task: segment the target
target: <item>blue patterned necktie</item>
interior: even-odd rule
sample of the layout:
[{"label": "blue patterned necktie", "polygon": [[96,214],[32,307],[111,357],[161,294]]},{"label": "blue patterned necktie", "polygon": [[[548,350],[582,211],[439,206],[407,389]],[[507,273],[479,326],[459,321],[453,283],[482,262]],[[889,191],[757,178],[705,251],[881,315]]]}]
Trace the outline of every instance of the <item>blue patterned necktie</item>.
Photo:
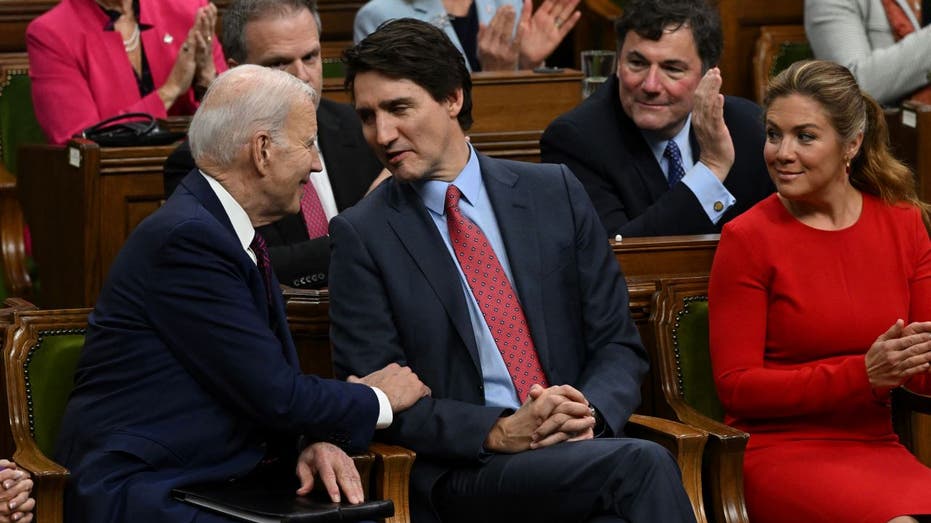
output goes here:
[{"label": "blue patterned necktie", "polygon": [[670,188],[672,187],[683,178],[685,174],[682,163],[680,150],[674,140],[669,140],[663,154],[664,158],[667,160],[668,168],[668,183]]}]

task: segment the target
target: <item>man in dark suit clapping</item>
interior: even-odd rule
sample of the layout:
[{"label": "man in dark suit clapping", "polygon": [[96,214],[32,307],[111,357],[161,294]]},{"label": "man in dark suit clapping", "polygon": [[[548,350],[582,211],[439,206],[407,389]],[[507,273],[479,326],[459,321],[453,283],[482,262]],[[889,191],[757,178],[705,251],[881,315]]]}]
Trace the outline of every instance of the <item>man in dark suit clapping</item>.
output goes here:
[{"label": "man in dark suit clapping", "polygon": [[762,157],[764,134],[759,106],[748,100],[720,95],[721,75],[716,66],[722,50],[722,34],[717,9],[701,0],[632,0],[625,5],[624,13],[615,26],[618,42],[618,72],[587,100],[549,125],[540,142],[543,162],[566,164],[584,184],[609,235],[644,236],[716,233],[728,221],[774,191]]}]

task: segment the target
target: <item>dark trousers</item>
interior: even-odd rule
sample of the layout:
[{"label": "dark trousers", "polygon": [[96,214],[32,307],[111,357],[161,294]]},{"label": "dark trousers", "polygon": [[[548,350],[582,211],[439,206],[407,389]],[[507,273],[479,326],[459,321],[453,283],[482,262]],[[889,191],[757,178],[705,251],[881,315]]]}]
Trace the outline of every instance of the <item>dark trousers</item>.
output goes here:
[{"label": "dark trousers", "polygon": [[456,468],[445,475],[434,491],[434,501],[444,523],[469,522],[502,522],[533,521],[537,523],[608,522],[653,523],[695,522],[695,517],[681,481],[681,475],[675,460],[665,448],[650,441],[625,438],[606,438],[585,441],[564,443],[542,449],[513,454],[496,454],[481,465]]}]

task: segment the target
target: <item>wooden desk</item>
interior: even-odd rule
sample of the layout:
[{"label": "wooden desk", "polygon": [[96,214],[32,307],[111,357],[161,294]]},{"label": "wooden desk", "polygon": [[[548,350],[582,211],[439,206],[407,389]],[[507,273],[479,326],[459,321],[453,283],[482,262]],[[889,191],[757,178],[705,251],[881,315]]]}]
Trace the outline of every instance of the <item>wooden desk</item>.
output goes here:
[{"label": "wooden desk", "polygon": [[25,146],[20,151],[20,163],[29,174],[18,179],[19,197],[33,237],[34,255],[42,284],[35,301],[44,308],[81,307],[93,306],[110,266],[129,234],[139,222],[158,208],[163,200],[163,162],[174,146],[118,148],[101,148],[93,142],[77,138],[66,146],[36,145]]},{"label": "wooden desk", "polygon": [[[528,71],[508,72],[485,72],[472,74],[473,126],[468,132],[472,144],[480,151],[490,156],[527,161],[539,162],[539,140],[542,133],[552,120],[575,107],[581,100],[581,72],[574,70],[566,70],[553,74],[541,74]],[[350,96],[343,88],[343,79],[324,79],[323,96],[337,101],[350,103]]]},{"label": "wooden desk", "polygon": [[[612,248],[624,271],[630,293],[630,309],[652,361],[656,358],[655,344],[653,340],[652,327],[649,323],[652,297],[663,277],[709,274],[719,235],[700,235],[628,239],[621,243],[612,242]],[[305,372],[328,377],[332,375],[332,360],[329,336],[329,295],[327,290],[302,290],[284,287],[288,320]],[[671,416],[671,411],[663,400],[657,366],[651,364],[651,373],[644,382],[641,414]]]}]

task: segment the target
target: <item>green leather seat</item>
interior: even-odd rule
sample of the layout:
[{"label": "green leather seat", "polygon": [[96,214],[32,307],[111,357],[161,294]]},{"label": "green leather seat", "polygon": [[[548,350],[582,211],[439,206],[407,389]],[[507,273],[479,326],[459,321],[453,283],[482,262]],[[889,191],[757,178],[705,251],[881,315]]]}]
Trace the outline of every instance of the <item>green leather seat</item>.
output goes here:
[{"label": "green leather seat", "polygon": [[68,398],[73,387],[73,379],[77,362],[84,345],[84,328],[58,331],[43,331],[24,368],[27,399],[32,407],[31,418],[31,431],[38,447],[46,456],[50,456],[53,452],[61,421]]},{"label": "green leather seat", "polygon": [[709,345],[708,304],[707,296],[700,295],[686,297],[673,328],[674,349],[676,354],[682,396],[686,403],[709,418],[719,421],[724,420],[724,411],[716,392],[711,365]]}]

